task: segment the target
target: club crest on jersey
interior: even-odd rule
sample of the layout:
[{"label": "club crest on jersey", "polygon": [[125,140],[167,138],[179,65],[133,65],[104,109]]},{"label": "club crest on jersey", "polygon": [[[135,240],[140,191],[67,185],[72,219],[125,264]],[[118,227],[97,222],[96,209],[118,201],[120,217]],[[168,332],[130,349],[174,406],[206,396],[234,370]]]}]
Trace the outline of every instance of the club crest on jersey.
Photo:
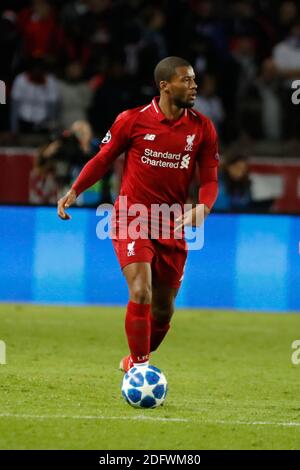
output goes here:
[{"label": "club crest on jersey", "polygon": [[195,134],[191,134],[193,135],[187,135],[186,140],[185,152],[186,151],[192,151],[195,137]]},{"label": "club crest on jersey", "polygon": [[135,254],[135,241],[133,241],[127,244],[127,249],[128,251],[127,256],[134,256]]},{"label": "club crest on jersey", "polygon": [[102,140],[101,142],[105,144],[110,142],[112,136],[110,131],[108,131],[105,136]]}]

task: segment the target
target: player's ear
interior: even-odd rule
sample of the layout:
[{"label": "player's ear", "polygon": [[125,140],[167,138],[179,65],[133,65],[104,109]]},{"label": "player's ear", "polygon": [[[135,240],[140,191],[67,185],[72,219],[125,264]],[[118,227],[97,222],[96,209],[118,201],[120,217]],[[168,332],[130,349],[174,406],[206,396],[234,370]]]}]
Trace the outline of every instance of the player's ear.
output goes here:
[{"label": "player's ear", "polygon": [[165,81],[160,81],[160,91],[167,91],[168,89],[168,82],[164,80]]}]

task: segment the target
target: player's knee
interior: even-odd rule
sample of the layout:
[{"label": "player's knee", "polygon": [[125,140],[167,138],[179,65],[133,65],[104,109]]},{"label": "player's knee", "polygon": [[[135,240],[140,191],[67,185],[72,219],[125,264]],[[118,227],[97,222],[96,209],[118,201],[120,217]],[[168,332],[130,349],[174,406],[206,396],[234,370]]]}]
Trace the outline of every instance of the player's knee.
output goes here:
[{"label": "player's knee", "polygon": [[152,307],[152,316],[155,318],[157,322],[160,322],[164,324],[170,322],[174,312],[174,308],[173,305],[165,305],[167,306],[159,307]]},{"label": "player's knee", "polygon": [[131,287],[130,292],[130,300],[136,303],[143,304],[150,304],[151,302],[152,295],[151,286],[145,285],[141,285],[137,283]]}]

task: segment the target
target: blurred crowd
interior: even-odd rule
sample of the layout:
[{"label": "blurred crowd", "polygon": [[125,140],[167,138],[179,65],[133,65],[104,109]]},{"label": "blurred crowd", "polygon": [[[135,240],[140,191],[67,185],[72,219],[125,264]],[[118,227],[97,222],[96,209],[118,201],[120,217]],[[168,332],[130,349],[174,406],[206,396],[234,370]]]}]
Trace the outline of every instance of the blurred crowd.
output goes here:
[{"label": "blurred crowd", "polygon": [[[106,132],[118,113],[125,109],[147,103],[157,92],[153,80],[153,70],[158,61],[168,55],[182,56],[194,65],[198,83],[198,96],[195,107],[213,120],[225,147],[238,140],[246,142],[261,140],[275,143],[285,141],[295,142],[299,140],[300,108],[291,102],[291,83],[300,77],[300,2],[289,0],[68,0],[2,0],[0,7],[0,79],[6,82],[8,106],[0,106],[0,145],[42,142],[32,180],[38,182],[37,174],[47,174],[49,194],[56,183],[61,189],[95,151],[95,144]],[[69,157],[61,150],[72,142],[79,152],[66,152]],[[78,127],[89,135],[83,144]],[[33,194],[32,201],[39,198]]]}]

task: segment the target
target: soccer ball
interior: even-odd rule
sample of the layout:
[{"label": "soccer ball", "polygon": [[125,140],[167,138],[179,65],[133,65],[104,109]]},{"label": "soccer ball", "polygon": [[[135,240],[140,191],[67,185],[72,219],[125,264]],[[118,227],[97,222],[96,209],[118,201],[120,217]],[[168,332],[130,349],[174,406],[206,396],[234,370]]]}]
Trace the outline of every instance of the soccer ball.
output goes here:
[{"label": "soccer ball", "polygon": [[138,408],[155,408],[163,404],[166,398],[168,387],[166,378],[159,368],[149,365],[147,366],[140,366],[131,368],[124,376],[122,384],[122,394],[129,405]]}]

